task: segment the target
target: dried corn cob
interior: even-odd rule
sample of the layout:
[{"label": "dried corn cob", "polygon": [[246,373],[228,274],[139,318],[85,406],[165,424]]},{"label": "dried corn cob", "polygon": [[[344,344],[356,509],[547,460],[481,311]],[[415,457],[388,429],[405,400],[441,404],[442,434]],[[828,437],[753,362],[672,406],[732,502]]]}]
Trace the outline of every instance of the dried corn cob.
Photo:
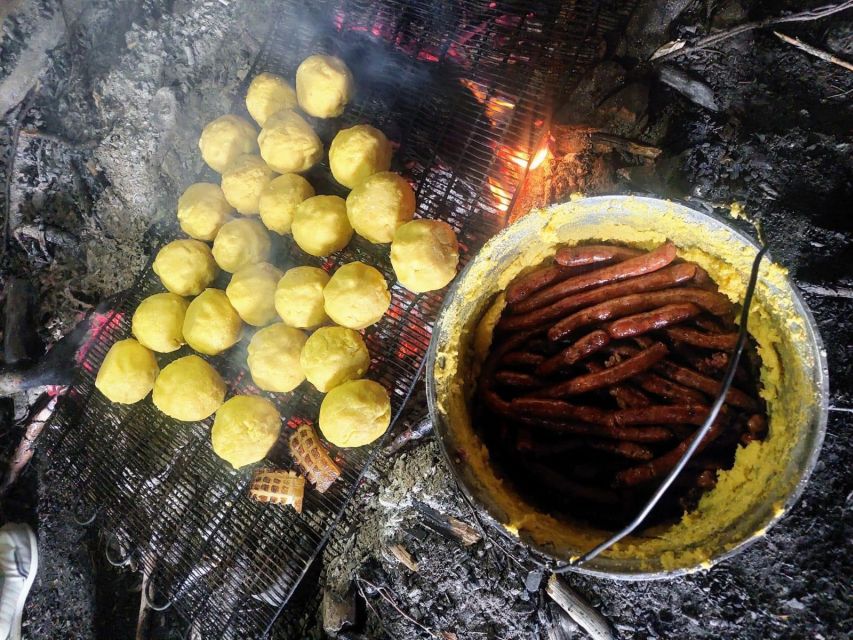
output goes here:
[{"label": "dried corn cob", "polygon": [[313,428],[308,424],[302,424],[296,430],[289,440],[291,453],[295,461],[304,469],[306,477],[315,487],[321,493],[325,492],[340,475],[341,471],[329,456]]},{"label": "dried corn cob", "polygon": [[287,505],[292,506],[298,513],[302,513],[305,480],[293,471],[258,469],[255,473],[249,489],[249,496],[256,501]]}]

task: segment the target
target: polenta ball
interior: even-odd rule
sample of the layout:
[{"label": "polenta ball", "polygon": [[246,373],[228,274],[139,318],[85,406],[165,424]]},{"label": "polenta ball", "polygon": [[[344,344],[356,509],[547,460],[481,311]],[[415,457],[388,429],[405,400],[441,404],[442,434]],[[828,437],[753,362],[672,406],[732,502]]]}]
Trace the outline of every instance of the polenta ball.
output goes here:
[{"label": "polenta ball", "polygon": [[331,143],[329,154],[329,162],[331,171],[335,179],[342,185],[351,189],[375,173],[388,171],[391,161],[391,145],[386,136],[379,130],[369,125],[361,124],[339,131]]},{"label": "polenta ball", "polygon": [[104,359],[98,371],[95,383],[96,388],[113,403],[131,404],[143,399],[152,389],[159,370],[156,359],[153,353],[134,339],[124,339],[113,344]]},{"label": "polenta ball", "polygon": [[358,447],[366,445],[378,439],[387,429],[390,423],[391,406],[388,394],[382,385],[370,380],[355,380],[343,384],[331,390],[322,401],[319,414],[319,427],[325,439],[337,447]]},{"label": "polenta ball", "polygon": [[256,76],[249,85],[246,97],[246,107],[253,118],[262,128],[269,116],[283,109],[294,109],[297,105],[297,100],[295,90],[284,78],[271,73],[263,72]]},{"label": "polenta ball", "polygon": [[302,371],[309,382],[322,392],[326,392],[343,383],[363,376],[370,364],[369,352],[361,337],[356,331],[342,327],[322,327],[309,336],[301,352],[300,360]]},{"label": "polenta ball", "polygon": [[323,269],[307,266],[290,268],[278,282],[275,294],[275,309],[285,324],[293,327],[310,329],[325,323],[328,319],[324,307],[323,289],[330,279],[328,275]]},{"label": "polenta ball", "polygon": [[300,355],[307,338],[304,332],[279,322],[256,332],[249,344],[247,362],[253,380],[260,389],[273,392],[289,392],[296,388],[305,378],[300,362]]},{"label": "polenta ball", "polygon": [[459,259],[458,242],[453,228],[445,222],[436,220],[414,220],[399,227],[396,231],[391,246],[391,262],[398,280],[403,286],[413,292],[418,293],[440,289],[447,285],[455,275]]},{"label": "polenta ball", "polygon": [[290,173],[273,178],[262,190],[259,201],[259,211],[262,222],[268,229],[281,235],[290,233],[293,219],[297,206],[305,200],[315,195],[314,189],[306,179],[297,174]]},{"label": "polenta ball", "polygon": [[234,273],[226,289],[226,295],[242,320],[248,324],[255,326],[263,326],[270,323],[276,316],[275,301],[275,294],[277,285],[283,274],[281,270],[266,262],[262,262],[245,267]]},{"label": "polenta ball", "polygon": [[198,145],[204,162],[215,171],[222,173],[240,154],[249,154],[258,152],[257,131],[249,122],[238,116],[229,114],[220,117],[207,124],[203,130]]},{"label": "polenta ball", "polygon": [[184,298],[173,293],[159,293],[148,297],[141,302],[134,313],[132,319],[132,333],[142,345],[156,352],[165,353],[173,352],[181,347],[184,343],[182,328],[187,307],[189,303]]},{"label": "polenta ball", "polygon": [[323,144],[308,122],[292,110],[283,110],[269,116],[258,138],[261,158],[277,173],[297,173],[306,171],[322,159],[323,151]]},{"label": "polenta ball", "polygon": [[255,396],[240,395],[231,398],[218,409],[211,432],[211,442],[214,453],[237,469],[263,459],[278,439],[281,426],[281,418],[274,404],[267,399]]},{"label": "polenta ball", "polygon": [[379,321],[389,307],[391,297],[385,279],[377,269],[360,262],[353,262],[341,266],[333,275],[324,289],[324,307],[327,314],[336,324],[353,329],[362,329]]},{"label": "polenta ball", "polygon": [[162,283],[167,290],[180,296],[192,296],[197,295],[213,282],[218,271],[216,262],[208,245],[203,242],[192,239],[180,239],[171,242],[162,247],[155,258],[152,269],[159,276]]},{"label": "polenta ball", "polygon": [[262,190],[267,186],[274,176],[273,172],[259,156],[250,154],[245,154],[237,157],[222,173],[221,186],[224,195],[229,204],[235,208],[239,213],[246,215],[255,215],[259,213],[259,201]]},{"label": "polenta ball", "polygon": [[226,393],[226,385],[216,370],[207,362],[197,355],[189,355],[175,360],[164,368],[154,384],[153,403],[164,414],[180,421],[201,421],[213,414],[223,403]]},{"label": "polenta ball", "polygon": [[189,346],[196,351],[208,355],[215,355],[229,348],[239,341],[242,326],[241,319],[223,290],[209,288],[190,302],[186,312],[183,327],[183,336]]},{"label": "polenta ball", "polygon": [[262,223],[254,219],[238,218],[223,225],[216,237],[213,244],[212,254],[217,264],[225,271],[233,273],[246,266],[266,261],[269,257],[271,249],[271,244],[269,235]]},{"label": "polenta ball", "polygon": [[201,182],[190,185],[183,193],[178,200],[177,216],[182,230],[191,237],[199,240],[212,241],[223,224],[229,220],[235,209],[228,203],[219,185]]},{"label": "polenta ball", "polygon": [[301,249],[311,255],[322,257],[344,248],[349,242],[352,236],[353,230],[348,220],[345,200],[337,196],[322,195],[308,198],[297,206],[291,229],[294,240]]},{"label": "polenta ball", "polygon": [[408,182],[400,175],[390,172],[380,172],[369,177],[354,188],[347,197],[346,203],[349,220],[355,232],[373,243],[387,243],[392,241],[394,233],[398,227],[412,219],[416,208],[414,192]]},{"label": "polenta ball", "polygon": [[296,73],[296,92],[299,105],[307,114],[320,118],[328,118],[340,115],[351,98],[354,83],[351,72],[343,61],[336,57],[324,55],[312,55],[304,60],[299,66]]}]

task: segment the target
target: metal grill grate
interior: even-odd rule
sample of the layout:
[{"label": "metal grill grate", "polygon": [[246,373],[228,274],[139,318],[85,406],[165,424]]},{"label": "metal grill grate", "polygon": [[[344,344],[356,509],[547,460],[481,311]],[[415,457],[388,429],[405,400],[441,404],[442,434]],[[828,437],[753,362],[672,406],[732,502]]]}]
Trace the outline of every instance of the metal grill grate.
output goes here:
[{"label": "metal grill grate", "polygon": [[[504,224],[512,196],[523,178],[524,168],[507,156],[510,152],[528,159],[546,132],[555,88],[576,82],[582,70],[592,62],[601,34],[616,27],[631,5],[605,10],[595,0],[522,2],[479,0],[464,2],[339,1],[287,2],[276,7],[276,21],[246,83],[260,70],[292,77],[299,62],[312,52],[334,53],[347,61],[355,75],[359,93],[345,114],[335,122],[315,122],[326,145],[339,128],[363,122],[376,125],[398,144],[394,166],[417,184],[418,216],[447,220],[459,234],[463,262]],[[233,471],[211,451],[208,434],[211,420],[195,424],[177,423],[160,414],[148,399],[129,407],[110,404],[94,388],[94,375],[111,344],[129,335],[131,314],[140,300],[163,289],[149,267],[103,323],[98,336],[81,360],[75,384],[62,401],[46,435],[46,451],[86,504],[97,506],[98,525],[149,569],[155,589],[188,621],[195,619],[205,638],[262,636],[270,627],[329,534],[376,448],[331,451],[344,473],[324,495],[307,487],[302,515],[275,505],[255,503],[246,496],[251,471]],[[395,419],[418,378],[442,293],[415,295],[395,284],[390,312],[364,335],[373,360],[368,375],[389,389]],[[376,246],[356,237],[347,249],[327,260],[306,257],[287,237],[277,244],[273,260],[280,268],[310,263],[327,269],[358,259],[377,267],[394,283],[386,246]],[[306,382],[291,394],[265,394],[278,405],[289,429],[315,418],[321,398]],[[229,383],[231,393],[258,393],[244,369],[246,340],[226,354],[209,359]],[[318,192],[343,194],[323,164],[308,175]],[[265,463],[291,469],[286,429]],[[159,358],[161,367],[189,351],[185,349]],[[242,100],[235,96],[235,110],[242,110]]]}]

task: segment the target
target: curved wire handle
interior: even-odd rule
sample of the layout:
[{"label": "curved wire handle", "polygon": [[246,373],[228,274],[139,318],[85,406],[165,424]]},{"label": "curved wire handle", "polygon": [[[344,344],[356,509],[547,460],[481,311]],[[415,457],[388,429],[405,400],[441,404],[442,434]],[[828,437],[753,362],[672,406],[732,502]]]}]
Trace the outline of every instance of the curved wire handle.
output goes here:
[{"label": "curved wire handle", "polygon": [[728,391],[732,384],[738,364],[748,337],[747,327],[749,311],[757,282],[759,267],[768,247],[764,245],[757,254],[754,260],[742,308],[738,338],[734,352],[728,366],[720,391],[713,404],[709,413],[701,427],[697,432],[688,448],[638,515],[626,526],[611,537],[565,565],[552,571],[559,574],[564,573],[591,560],[638,528],[657,504],[694,454],[709,431],[722,408]]}]

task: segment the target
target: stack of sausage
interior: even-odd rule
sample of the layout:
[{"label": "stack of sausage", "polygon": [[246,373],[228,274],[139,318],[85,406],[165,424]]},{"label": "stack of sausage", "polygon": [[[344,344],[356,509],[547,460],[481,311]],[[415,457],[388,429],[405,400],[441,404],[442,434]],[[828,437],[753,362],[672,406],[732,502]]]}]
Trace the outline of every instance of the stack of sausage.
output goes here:
[{"label": "stack of sausage", "polygon": [[[700,266],[677,258],[675,246],[668,242],[649,252],[610,244],[560,248],[553,264],[520,276],[506,290],[507,306],[498,324],[478,385],[475,423],[503,474],[541,508],[612,528],[631,519],[688,447],[695,431],[706,419],[737,340],[735,307]],[[696,454],[647,523],[675,518],[695,507],[701,494],[716,485],[717,470],[731,468],[737,447],[767,435],[766,409],[758,394],[759,360],[751,339],[721,413]]]}]

